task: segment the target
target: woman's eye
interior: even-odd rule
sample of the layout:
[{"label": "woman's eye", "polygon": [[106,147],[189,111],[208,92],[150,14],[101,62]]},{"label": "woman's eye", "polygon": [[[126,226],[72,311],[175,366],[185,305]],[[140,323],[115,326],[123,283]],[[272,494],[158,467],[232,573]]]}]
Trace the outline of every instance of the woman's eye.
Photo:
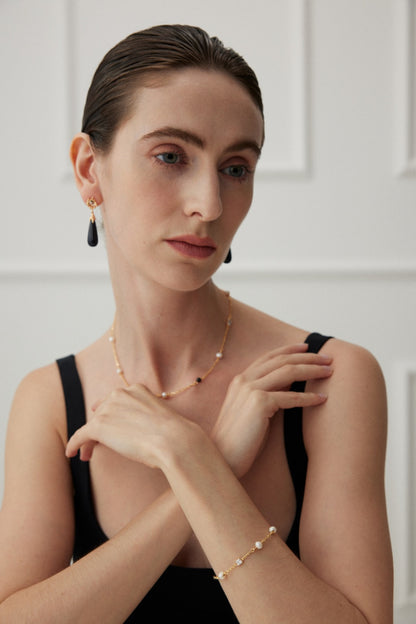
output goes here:
[{"label": "woman's eye", "polygon": [[170,165],[178,164],[180,160],[180,155],[174,152],[163,152],[165,153],[158,154],[156,157],[164,163]]},{"label": "woman's eye", "polygon": [[241,178],[245,177],[248,172],[246,167],[242,165],[232,165],[222,170],[225,174],[235,178]]}]

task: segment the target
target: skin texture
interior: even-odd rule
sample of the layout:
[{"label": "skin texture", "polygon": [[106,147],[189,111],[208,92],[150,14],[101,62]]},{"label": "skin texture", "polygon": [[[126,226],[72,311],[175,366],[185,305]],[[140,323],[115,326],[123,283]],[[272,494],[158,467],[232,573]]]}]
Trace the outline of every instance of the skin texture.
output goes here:
[{"label": "skin texture", "polygon": [[[95,153],[87,135],[78,134],[70,147],[76,182],[84,202],[93,195],[101,206],[117,312],[115,330],[117,349],[129,386],[125,387],[116,373],[107,334],[75,356],[87,408],[87,423],[67,441],[63,394],[55,363],[28,376],[18,388],[11,414],[7,441],[5,498],[0,517],[0,620],[7,622],[57,622],[93,622],[118,623],[126,619],[168,565],[212,566],[218,574],[275,525],[279,532],[221,584],[241,624],[320,622],[387,624],[392,623],[392,564],[385,506],[383,478],[386,435],[386,405],[384,383],[378,364],[366,350],[337,340],[329,340],[318,355],[306,353],[304,342],[307,333],[233,300],[233,322],[222,361],[202,384],[169,400],[158,399],[154,394],[184,386],[210,366],[222,339],[227,311],[226,298],[210,279],[223,260],[252,200],[253,176],[263,135],[262,118],[249,96],[233,79],[220,73],[193,69],[174,73],[139,89],[131,115],[119,128],[109,154]],[[73,540],[72,489],[68,459],[79,451],[90,464],[96,514],[109,541],[68,568]],[[295,497],[284,450],[282,410],[295,405],[304,407],[304,434],[309,463],[300,534],[301,562],[284,544],[295,514]],[[186,234],[208,239],[213,250],[209,255],[185,254],[170,242]],[[293,394],[288,389],[294,380],[307,380],[306,393]]]}]

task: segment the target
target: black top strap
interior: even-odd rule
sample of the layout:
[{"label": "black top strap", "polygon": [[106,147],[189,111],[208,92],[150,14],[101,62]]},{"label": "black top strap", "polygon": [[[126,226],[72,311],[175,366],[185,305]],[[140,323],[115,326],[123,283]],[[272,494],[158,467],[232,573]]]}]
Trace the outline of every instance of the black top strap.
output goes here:
[{"label": "black top strap", "polygon": [[[297,556],[300,557],[299,542],[299,536],[300,520],[304,495],[306,479],[308,459],[304,443],[302,421],[303,409],[298,407],[290,409],[284,411],[284,436],[287,459],[295,490],[296,498],[296,512],[295,519],[286,543]],[[331,338],[317,333],[311,333],[304,341],[309,345],[308,352],[318,353],[321,347]],[[292,391],[303,392],[305,391],[306,382],[295,382],[291,388]]]},{"label": "black top strap", "polygon": [[[97,523],[94,509],[89,464],[80,460],[79,455],[70,458],[70,465],[74,488],[75,537],[73,557],[75,561],[104,542],[106,537]],[[76,366],[75,357],[71,355],[57,361],[65,397],[67,422],[68,438],[72,436],[75,431],[84,425],[86,421],[85,405],[81,383]]]},{"label": "black top strap", "polygon": [[74,434],[76,430],[85,424],[85,407],[83,393],[76,367],[74,355],[69,355],[56,361],[60,372],[65,399],[67,419],[68,439]]}]

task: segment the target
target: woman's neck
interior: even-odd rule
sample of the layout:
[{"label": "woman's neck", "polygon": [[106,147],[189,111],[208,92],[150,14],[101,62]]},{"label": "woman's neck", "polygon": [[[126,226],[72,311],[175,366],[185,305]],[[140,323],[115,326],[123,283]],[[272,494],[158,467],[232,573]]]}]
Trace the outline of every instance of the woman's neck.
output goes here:
[{"label": "woman's neck", "polygon": [[223,340],[228,312],[228,302],[225,293],[216,288],[211,281],[193,292],[180,292],[149,284],[141,284],[120,293],[120,282],[115,289],[116,313],[114,332],[116,350],[124,375],[128,383],[142,382],[155,393],[175,390],[186,385],[192,380],[202,376],[212,366]]}]

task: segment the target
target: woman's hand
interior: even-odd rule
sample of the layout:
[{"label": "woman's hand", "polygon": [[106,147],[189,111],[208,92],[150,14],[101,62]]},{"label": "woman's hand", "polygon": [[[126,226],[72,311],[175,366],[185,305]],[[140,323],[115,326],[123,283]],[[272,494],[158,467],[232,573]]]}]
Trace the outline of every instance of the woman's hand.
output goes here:
[{"label": "woman's hand", "polygon": [[123,456],[134,461],[140,462],[150,467],[160,468],[168,453],[177,447],[176,441],[185,435],[186,431],[192,432],[193,424],[173,410],[167,402],[155,396],[143,385],[137,384],[129,387],[114,390],[103,400],[96,403],[93,407],[93,415],[86,424],[77,430],[68,442],[66,449],[66,457],[73,457],[80,449],[80,458],[84,461],[90,460],[96,443],[102,444]]},{"label": "woman's hand", "polygon": [[303,407],[319,405],[327,399],[325,395],[308,392],[302,393],[290,391],[292,382],[326,378],[332,375],[331,360],[328,356],[306,352],[308,347],[306,344],[288,346],[270,351],[252,363],[246,370],[235,377],[230,385],[217,421],[211,433],[211,437],[236,475],[241,478],[251,467],[262,445],[269,427],[270,420],[278,410],[296,407]]},{"label": "woman's hand", "polygon": [[[278,410],[299,406],[303,407],[317,405],[324,402],[327,397],[314,393],[299,393],[290,391],[291,384],[296,381],[325,378],[331,375],[330,358],[321,354],[306,353],[307,344],[300,344],[277,349],[267,353],[251,364],[246,370],[235,377],[231,383],[216,423],[211,433],[212,439],[237,476],[241,477],[248,471],[254,461],[265,438],[271,418]],[[68,442],[66,450],[67,457],[74,457],[79,449],[81,459],[86,462],[91,458],[95,445],[100,443],[129,459],[154,467],[162,468],[167,457],[173,452],[180,452],[180,442],[186,444],[185,437],[192,436],[199,427],[173,410],[168,402],[157,397],[142,385],[138,384],[125,388],[113,390],[108,397],[93,406],[93,415],[86,424],[75,432]]]}]

